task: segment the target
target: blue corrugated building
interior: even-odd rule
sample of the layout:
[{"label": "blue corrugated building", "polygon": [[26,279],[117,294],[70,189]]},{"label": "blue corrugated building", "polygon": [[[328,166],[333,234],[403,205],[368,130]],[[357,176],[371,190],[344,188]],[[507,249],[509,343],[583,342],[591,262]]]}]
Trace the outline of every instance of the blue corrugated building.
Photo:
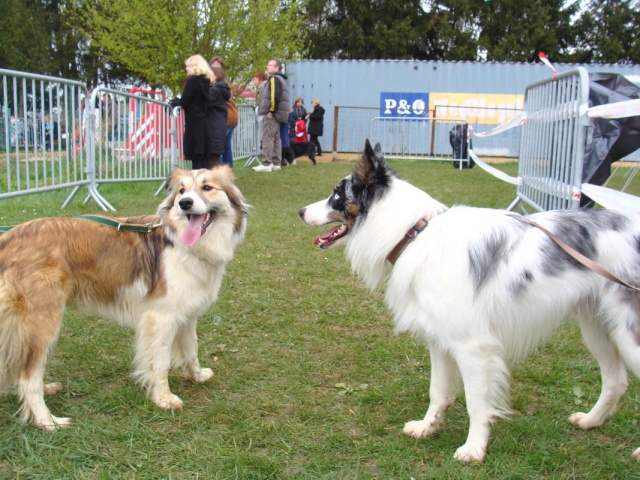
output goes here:
[{"label": "blue corrugated building", "polygon": [[[549,78],[554,74],[549,67],[541,63],[462,62],[446,61],[382,60],[303,60],[289,63],[285,65],[291,91],[291,98],[302,97],[306,107],[310,109],[311,99],[318,98],[326,111],[322,141],[323,150],[331,151],[334,125],[334,107],[373,107],[377,114],[384,115],[385,106],[397,107],[407,106],[405,113],[409,116],[432,115],[449,118],[464,118],[478,131],[488,130],[510,118],[522,107],[526,85]],[[591,73],[604,72],[621,74],[640,86],[640,65],[611,65],[582,65]],[[355,138],[353,146],[340,139],[339,151],[358,151],[362,145],[362,138]],[[578,64],[555,64],[555,68],[560,72],[576,68]]]}]

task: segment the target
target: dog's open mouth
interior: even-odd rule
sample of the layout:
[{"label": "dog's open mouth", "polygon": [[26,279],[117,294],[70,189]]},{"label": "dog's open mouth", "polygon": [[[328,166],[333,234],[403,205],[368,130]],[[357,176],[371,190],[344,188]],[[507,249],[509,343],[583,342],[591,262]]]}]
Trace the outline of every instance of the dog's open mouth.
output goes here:
[{"label": "dog's open mouth", "polygon": [[336,241],[348,235],[349,229],[346,224],[343,224],[333,228],[329,231],[323,235],[315,239],[314,244],[319,246],[324,249],[331,247]]},{"label": "dog's open mouth", "polygon": [[217,216],[217,212],[215,210],[203,215],[186,214],[189,223],[182,235],[182,242],[188,247],[192,247],[206,231],[209,226],[210,226]]}]

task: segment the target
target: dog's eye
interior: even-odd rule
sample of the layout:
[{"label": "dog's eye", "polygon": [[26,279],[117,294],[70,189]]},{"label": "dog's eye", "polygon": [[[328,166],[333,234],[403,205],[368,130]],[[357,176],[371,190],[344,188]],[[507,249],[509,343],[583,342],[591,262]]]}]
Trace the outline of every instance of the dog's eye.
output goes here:
[{"label": "dog's eye", "polygon": [[334,200],[338,201],[339,199],[340,201],[340,197],[339,193],[336,192],[334,195]]},{"label": "dog's eye", "polygon": [[186,190],[184,189],[186,188],[182,188],[179,190],[179,194],[184,194]]},{"label": "dog's eye", "polygon": [[208,185],[204,185],[202,190],[209,191],[213,190],[213,187],[212,187]]}]

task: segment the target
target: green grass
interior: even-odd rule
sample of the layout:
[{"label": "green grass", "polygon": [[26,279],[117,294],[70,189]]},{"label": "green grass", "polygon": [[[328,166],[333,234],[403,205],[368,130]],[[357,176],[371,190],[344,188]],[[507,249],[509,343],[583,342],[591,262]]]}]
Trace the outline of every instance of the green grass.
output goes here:
[{"label": "green grass", "polygon": [[[569,326],[513,371],[512,404],[517,412],[510,421],[498,421],[492,433],[487,461],[481,465],[462,465],[452,459],[455,449],[464,442],[468,423],[462,397],[451,406],[443,432],[428,440],[413,440],[400,434],[405,421],[423,417],[428,403],[429,352],[411,337],[392,335],[392,321],[379,292],[370,293],[351,273],[342,251],[322,251],[312,246],[315,236],[326,229],[303,226],[297,209],[328,195],[336,181],[353,169],[348,163],[311,165],[303,160],[295,167],[264,175],[238,166],[238,185],[253,206],[245,242],[240,246],[223,283],[219,301],[198,324],[201,364],[214,368],[214,378],[206,384],[194,384],[171,375],[172,390],[186,402],[182,412],[167,412],[157,409],[130,377],[133,343],[132,333],[89,314],[69,308],[59,341],[48,366],[47,380],[64,382],[63,392],[46,400],[54,415],[73,417],[73,425],[51,434],[20,424],[13,415],[20,406],[14,394],[0,398],[0,478],[177,479],[497,479],[573,479],[640,478],[640,468],[629,456],[640,443],[638,431],[640,384],[634,379],[616,414],[600,429],[587,433],[571,426],[566,419],[576,409],[590,408],[599,393],[599,371],[583,346],[576,328]],[[503,208],[513,201],[516,189],[477,169],[458,172],[448,163],[391,161],[393,167],[408,180],[444,202]],[[10,225],[36,217],[100,212],[94,203],[82,204],[83,191],[64,212],[58,209],[68,194],[67,190],[0,201],[0,225]],[[101,193],[124,215],[154,211],[160,199],[153,196],[158,183],[134,183],[102,186]],[[503,164],[499,168],[515,176],[516,164]]]}]

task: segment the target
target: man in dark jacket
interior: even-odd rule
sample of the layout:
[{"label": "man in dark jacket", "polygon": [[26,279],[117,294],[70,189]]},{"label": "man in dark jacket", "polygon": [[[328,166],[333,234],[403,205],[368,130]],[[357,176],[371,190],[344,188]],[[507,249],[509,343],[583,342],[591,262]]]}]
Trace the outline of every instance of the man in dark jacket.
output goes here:
[{"label": "man in dark jacket", "polygon": [[321,107],[319,99],[314,99],[311,103],[313,110],[309,115],[308,133],[310,136],[310,141],[316,145],[317,153],[318,157],[322,155],[322,150],[318,138],[323,135],[323,124],[325,109]]},{"label": "man in dark jacket", "polygon": [[265,85],[260,91],[258,99],[258,115],[264,115],[262,143],[263,160],[261,165],[254,167],[254,171],[273,171],[280,170],[282,159],[282,145],[280,135],[281,124],[287,124],[290,109],[289,90],[286,76],[281,73],[282,63],[275,59],[268,61],[266,71],[269,76]]}]

